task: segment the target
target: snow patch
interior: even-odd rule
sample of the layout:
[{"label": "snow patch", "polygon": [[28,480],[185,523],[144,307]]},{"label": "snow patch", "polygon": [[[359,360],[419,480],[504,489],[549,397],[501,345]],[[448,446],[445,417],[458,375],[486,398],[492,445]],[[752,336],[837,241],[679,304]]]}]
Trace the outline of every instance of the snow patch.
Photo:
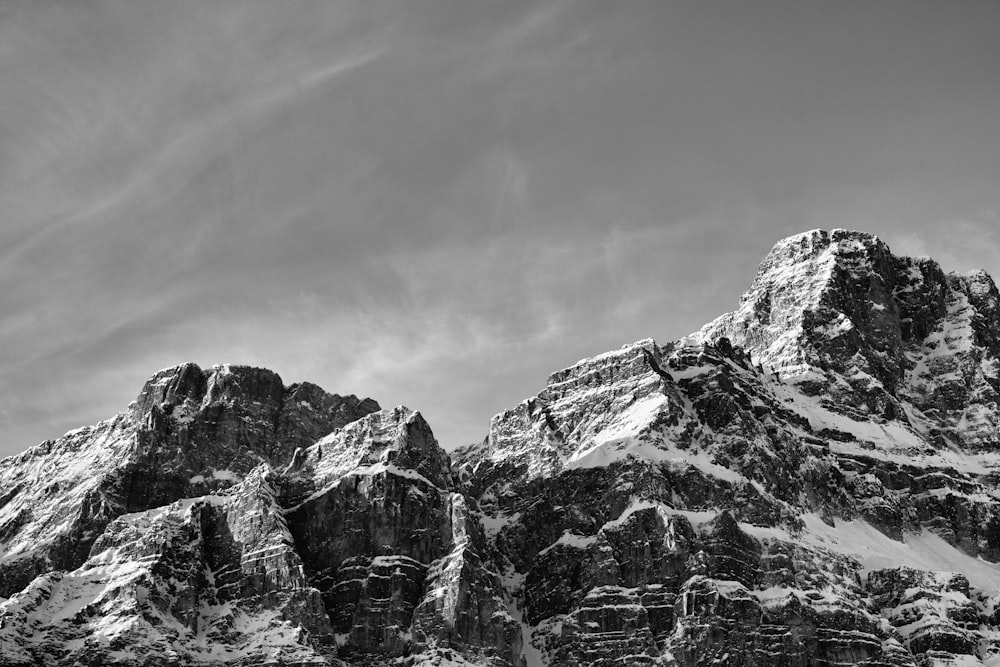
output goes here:
[{"label": "snow patch", "polygon": [[807,514],[802,516],[807,528],[797,539],[808,544],[858,558],[866,572],[878,569],[898,567],[902,565],[925,571],[956,572],[964,574],[972,586],[984,591],[1000,591],[1000,566],[965,554],[928,530],[918,534],[905,533],[903,543],[893,540],[866,522],[861,520],[847,521],[836,519],[834,528],[825,523],[815,514]]},{"label": "snow patch", "polygon": [[583,550],[588,548],[597,541],[597,536],[584,536],[567,531],[562,534],[558,540],[539,552],[539,556],[543,555],[560,545],[564,545],[573,548]]}]

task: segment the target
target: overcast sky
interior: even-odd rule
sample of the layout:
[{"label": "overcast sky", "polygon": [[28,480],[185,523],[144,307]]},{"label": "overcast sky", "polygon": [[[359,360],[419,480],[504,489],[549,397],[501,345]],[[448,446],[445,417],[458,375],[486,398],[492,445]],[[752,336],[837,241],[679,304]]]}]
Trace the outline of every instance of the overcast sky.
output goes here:
[{"label": "overcast sky", "polygon": [[778,238],[817,227],[861,228],[879,234],[898,253],[936,256],[947,269],[1000,269],[1000,4],[994,0],[580,1],[170,1],[0,1],[0,456],[120,412],[155,370],[189,360],[205,366],[226,362],[270,367],[289,383],[308,379],[336,393],[353,393],[422,410],[446,448],[482,439],[490,416],[541,390],[548,374],[580,359],[644,337],[674,340],[734,306],[764,254]]}]

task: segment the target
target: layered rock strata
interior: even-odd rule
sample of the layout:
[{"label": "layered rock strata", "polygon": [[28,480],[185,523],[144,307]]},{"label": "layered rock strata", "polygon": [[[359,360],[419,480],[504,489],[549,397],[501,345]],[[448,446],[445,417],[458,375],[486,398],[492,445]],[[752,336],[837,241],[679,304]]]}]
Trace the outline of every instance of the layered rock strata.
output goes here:
[{"label": "layered rock strata", "polygon": [[154,375],[133,405],[118,417],[0,462],[0,624],[0,663],[14,665],[477,665],[535,667],[541,665],[930,666],[1000,665],[1000,503],[998,294],[989,276],[947,274],[932,260],[897,257],[873,235],[838,230],[809,232],[777,243],[736,309],[678,342],[643,340],[553,373],[541,393],[494,417],[483,443],[446,454],[419,413],[326,393],[311,384],[284,387],[276,375],[255,368],[182,366]]},{"label": "layered rock strata", "polygon": [[81,565],[109,522],[119,516],[223,489],[237,483],[262,462],[279,467],[288,463],[295,448],[380,408],[374,400],[331,394],[308,382],[284,387],[279,377],[271,371],[243,366],[217,366],[205,371],[191,363],[158,372],[146,383],[135,402],[118,416],[91,427],[84,427],[0,462],[0,596],[8,597],[27,585],[33,578],[52,570],[71,570]]},{"label": "layered rock strata", "polygon": [[459,474],[482,510],[494,548],[495,566],[524,610],[526,651],[544,664],[771,665],[897,665],[992,664],[997,655],[994,598],[1000,586],[997,483],[1000,459],[995,443],[998,408],[997,288],[986,274],[947,275],[932,260],[895,257],[883,242],[865,233],[814,231],[780,242],[765,260],[739,307],[685,339],[661,345],[647,339],[552,374],[543,392],[494,418],[484,444],[457,452]]}]

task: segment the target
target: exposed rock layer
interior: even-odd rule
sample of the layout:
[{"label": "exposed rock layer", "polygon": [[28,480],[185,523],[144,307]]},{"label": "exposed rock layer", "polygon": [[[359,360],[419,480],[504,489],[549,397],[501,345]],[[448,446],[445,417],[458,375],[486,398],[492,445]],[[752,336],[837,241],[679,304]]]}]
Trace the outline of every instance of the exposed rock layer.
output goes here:
[{"label": "exposed rock layer", "polygon": [[0,597],[2,664],[239,665],[717,665],[979,665],[1000,661],[1000,513],[997,499],[1000,296],[988,275],[947,275],[931,260],[896,257],[874,236],[834,229],[786,238],[768,255],[738,308],[685,339],[663,345],[647,339],[554,373],[541,393],[493,419],[484,443],[446,455],[419,413],[326,393],[311,384],[284,386],[274,373],[258,369],[185,365],[155,374],[125,414],[0,462]]}]

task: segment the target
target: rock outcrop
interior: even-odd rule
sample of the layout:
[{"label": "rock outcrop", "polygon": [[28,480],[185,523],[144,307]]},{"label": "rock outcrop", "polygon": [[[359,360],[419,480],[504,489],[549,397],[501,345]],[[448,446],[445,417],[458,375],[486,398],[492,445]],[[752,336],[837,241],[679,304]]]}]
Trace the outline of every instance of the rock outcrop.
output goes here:
[{"label": "rock outcrop", "polygon": [[207,494],[235,484],[261,463],[277,466],[287,465],[295,448],[380,408],[374,400],[332,395],[308,383],[284,388],[280,378],[272,371],[241,366],[218,366],[206,371],[191,363],[156,372],[126,411],[96,426],[79,429],[0,462],[0,596],[9,597],[36,577],[52,570],[71,570],[81,565],[108,523],[122,514],[163,506],[177,500]]},{"label": "rock outcrop", "polygon": [[873,235],[838,230],[809,232],[777,243],[735,310],[678,342],[643,340],[554,373],[540,393],[493,418],[483,443],[446,454],[419,413],[328,393],[309,383],[287,387],[269,370],[184,365],[156,374],[123,414],[0,462],[0,597],[0,663],[7,665],[480,665],[522,667],[586,665],[915,667],[1000,664],[1000,453],[996,444],[1000,414],[1000,294],[987,274],[947,275],[933,260],[898,257]]}]

